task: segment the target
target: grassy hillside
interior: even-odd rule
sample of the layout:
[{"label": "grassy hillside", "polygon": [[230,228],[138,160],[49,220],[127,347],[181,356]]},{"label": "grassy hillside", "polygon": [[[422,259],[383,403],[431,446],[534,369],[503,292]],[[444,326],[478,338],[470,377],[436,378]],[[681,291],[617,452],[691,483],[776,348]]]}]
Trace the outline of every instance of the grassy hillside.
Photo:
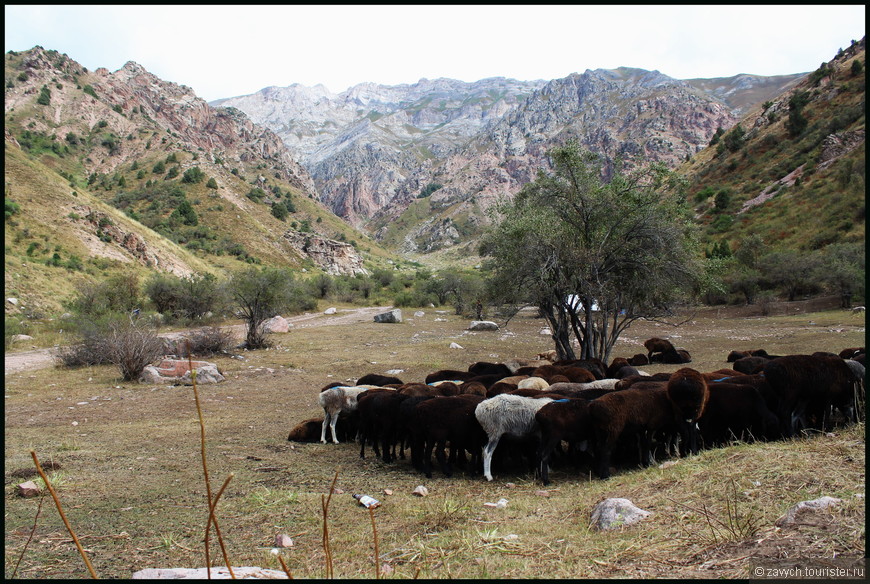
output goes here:
[{"label": "grassy hillside", "polygon": [[320,205],[276,137],[250,123],[240,112],[211,109],[184,87],[161,81],[132,63],[112,75],[104,70],[90,72],[65,55],[38,47],[26,52],[5,54],[5,190],[7,214],[5,234],[5,295],[22,301],[15,307],[7,303],[5,308],[34,316],[59,313],[81,282],[102,279],[116,272],[133,270],[144,278],[153,271],[169,271],[179,275],[208,272],[220,275],[250,264],[305,268],[308,275],[320,272],[317,265],[282,236],[289,231],[314,234],[354,245],[369,270],[386,265],[394,256]]},{"label": "grassy hillside", "polygon": [[801,83],[778,98],[753,109],[733,128],[678,170],[689,179],[688,199],[695,206],[698,220],[703,227],[705,244],[710,246],[724,240],[734,249],[749,235],[758,235],[768,245],[776,248],[807,251],[819,249],[833,243],[863,242],[865,237],[865,50],[863,39],[811,74]]}]

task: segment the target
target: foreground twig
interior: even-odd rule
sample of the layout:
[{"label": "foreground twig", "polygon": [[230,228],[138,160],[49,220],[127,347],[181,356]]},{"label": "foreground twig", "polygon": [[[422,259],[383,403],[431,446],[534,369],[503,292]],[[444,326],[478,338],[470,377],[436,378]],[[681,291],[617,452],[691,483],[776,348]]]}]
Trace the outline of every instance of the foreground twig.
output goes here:
[{"label": "foreground twig", "polygon": [[40,476],[43,480],[56,505],[60,515],[75,544],[89,571],[94,579],[99,579],[93,567],[64,513],[59,499],[56,494],[48,478],[42,468],[37,458],[35,451],[30,450],[30,453]]},{"label": "foreground twig", "polygon": [[378,536],[374,516],[374,508],[368,508],[371,520],[372,527],[374,540],[375,568],[376,579],[380,579],[380,563],[379,559]]},{"label": "foreground twig", "polygon": [[289,580],[290,579],[294,579],[293,578],[292,574],[286,565],[283,559],[279,554],[277,557],[280,564],[283,570],[287,575]]},{"label": "foreground twig", "polygon": [[326,578],[333,578],[333,569],[331,549],[329,544],[328,523],[327,525],[328,509],[332,494],[333,494],[338,474],[338,469],[337,469],[327,497],[321,496],[323,520],[323,535],[322,542],[325,554],[326,568]]},{"label": "foreground twig", "polygon": [[205,434],[205,426],[199,399],[196,381],[196,372],[193,367],[189,340],[187,344],[188,363],[192,381],[194,395],[200,426],[201,450],[201,454],[208,501],[209,505],[209,516],[207,523],[205,537],[205,543],[206,565],[208,577],[211,580],[211,565],[209,549],[210,539],[210,529],[211,523],[214,523],[215,531],[224,557],[224,561],[232,579],[236,579],[234,573],[230,564],[217,519],[214,515],[215,500],[213,500],[212,496],[207,464]]},{"label": "foreground twig", "polygon": [[32,540],[36,530],[39,517],[44,500],[45,492],[41,493],[39,503],[34,519],[34,523],[29,536],[24,546],[16,564],[10,579],[14,579],[17,573],[18,568],[30,543]]}]

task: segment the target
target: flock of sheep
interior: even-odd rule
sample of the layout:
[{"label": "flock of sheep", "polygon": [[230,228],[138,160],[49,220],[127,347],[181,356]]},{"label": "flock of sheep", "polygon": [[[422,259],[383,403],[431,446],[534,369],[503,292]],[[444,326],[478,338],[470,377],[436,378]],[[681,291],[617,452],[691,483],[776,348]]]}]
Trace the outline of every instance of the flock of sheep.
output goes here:
[{"label": "flock of sheep", "polygon": [[395,377],[373,374],[362,376],[353,387],[334,383],[322,388],[319,399],[325,418],[302,421],[291,432],[287,440],[327,443],[327,432],[333,443],[358,440],[362,459],[367,445],[387,463],[404,458],[408,448],[413,468],[431,478],[433,452],[443,474],[451,477],[455,466],[492,481],[492,465],[529,464],[543,484],[549,484],[549,468],[555,464],[591,467],[600,478],[609,478],[613,468],[653,465],[656,456],[697,454],[700,449],[721,446],[733,440],[773,440],[790,437],[803,430],[829,430],[835,422],[854,423],[864,414],[864,347],[844,349],[840,354],[770,355],[763,350],[733,351],[726,358],[731,367],[703,373],[685,366],[672,373],[647,374],[635,368],[651,362],[683,364],[691,361],[690,355],[663,338],[646,340],[647,353],[613,360],[608,366],[597,359],[554,362],[554,352],[538,355],[536,359],[516,359],[501,363],[478,362],[463,370],[442,370],[429,374],[423,382],[406,383]]}]

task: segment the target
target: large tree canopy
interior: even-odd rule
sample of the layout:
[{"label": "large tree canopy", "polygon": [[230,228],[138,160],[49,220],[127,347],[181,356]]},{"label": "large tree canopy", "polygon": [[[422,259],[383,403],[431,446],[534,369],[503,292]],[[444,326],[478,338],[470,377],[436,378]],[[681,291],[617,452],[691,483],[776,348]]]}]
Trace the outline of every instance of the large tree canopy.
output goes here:
[{"label": "large tree canopy", "polygon": [[579,344],[582,358],[597,357],[607,361],[618,337],[635,319],[664,316],[680,300],[697,291],[702,272],[690,216],[675,185],[676,177],[662,165],[653,164],[624,171],[618,162],[609,181],[602,178],[601,159],[571,143],[549,151],[552,172],[539,171],[537,179],[527,185],[512,199],[495,207],[500,216],[482,241],[480,250],[495,278],[493,289],[503,292],[503,300],[523,301],[537,305],[549,322],[559,359],[576,358],[571,343],[572,334]]}]

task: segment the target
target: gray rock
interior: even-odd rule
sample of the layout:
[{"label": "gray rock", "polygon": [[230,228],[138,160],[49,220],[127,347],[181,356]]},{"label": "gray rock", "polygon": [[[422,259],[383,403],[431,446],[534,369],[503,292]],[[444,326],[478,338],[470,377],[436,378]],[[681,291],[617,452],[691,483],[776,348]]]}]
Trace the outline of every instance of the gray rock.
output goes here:
[{"label": "gray rock", "polygon": [[[205,579],[209,577],[207,568],[148,568],[136,572],[132,575],[132,579]],[[257,567],[239,567],[233,566],[233,574],[236,578],[253,579],[286,579],[287,575],[282,571]],[[211,572],[211,579],[231,579],[229,571],[226,567],[212,567]]]},{"label": "gray rock", "polygon": [[262,324],[264,333],[287,333],[292,325],[285,319],[279,315],[276,315]]},{"label": "gray rock", "polygon": [[[196,372],[196,380],[198,384],[205,383],[218,383],[225,380],[224,376],[220,373],[215,365],[209,364],[194,369]],[[192,376],[190,371],[187,371],[181,378],[181,383],[188,385],[192,385]]]},{"label": "gray rock", "polygon": [[781,527],[794,524],[798,522],[799,518],[805,514],[825,509],[842,503],[842,499],[824,496],[818,499],[800,502],[790,508],[786,513],[775,522],[776,526]]},{"label": "gray rock", "polygon": [[160,384],[167,383],[171,379],[166,377],[161,376],[156,367],[152,365],[148,365],[143,370],[138,380],[140,383],[153,384]]},{"label": "gray rock", "polygon": [[387,312],[379,314],[374,316],[374,322],[381,323],[402,323],[402,315],[400,309],[394,309]]},{"label": "gray rock", "polygon": [[643,510],[635,506],[630,500],[623,498],[610,498],[598,503],[593,509],[591,517],[593,527],[600,530],[612,530],[636,523],[651,515],[650,511]]},{"label": "gray rock", "polygon": [[499,330],[499,326],[495,322],[489,321],[472,321],[470,325],[467,330],[476,331],[495,331]]}]

